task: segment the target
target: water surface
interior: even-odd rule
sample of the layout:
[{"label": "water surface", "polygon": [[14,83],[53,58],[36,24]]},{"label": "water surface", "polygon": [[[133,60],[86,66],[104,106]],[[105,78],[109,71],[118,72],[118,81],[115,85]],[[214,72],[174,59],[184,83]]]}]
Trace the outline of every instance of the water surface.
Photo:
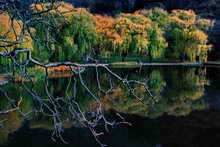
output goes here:
[{"label": "water surface", "polygon": [[[138,69],[111,69],[121,77],[131,80],[136,80],[147,83],[150,93],[146,92],[143,86],[139,85],[131,85],[135,93],[141,100],[141,101],[130,94],[127,87],[121,82],[102,69],[98,69],[99,85],[97,82],[97,74],[95,69],[88,69],[81,75],[84,83],[100,100],[102,104],[102,108],[108,120],[119,120],[118,114],[133,125],[122,124],[118,125],[113,128],[109,127],[109,132],[106,132],[102,124],[95,129],[105,132],[99,138],[102,142],[110,146],[119,147],[139,147],[154,146],[158,147],[187,146],[219,146],[220,132],[220,89],[220,85],[219,68],[192,68],[180,67],[172,68],[168,67],[158,68],[146,68]],[[64,139],[69,144],[65,144],[59,139],[55,142],[50,138],[54,128],[53,121],[50,117],[35,112],[40,109],[39,105],[30,93],[31,90],[39,96],[46,99],[49,91],[52,98],[61,98],[68,99],[68,97],[74,97],[78,103],[83,112],[87,113],[96,111],[97,105],[94,99],[80,83],[78,76],[66,73],[56,73],[47,80],[47,87],[48,91],[45,90],[45,80],[41,77],[33,82],[16,83],[10,82],[1,85],[0,100],[1,98],[0,110],[6,110],[12,107],[12,102],[6,98],[5,92],[15,103],[22,99],[20,110],[24,115],[17,111],[0,115],[0,120],[8,120],[1,123],[0,138],[0,146],[21,146],[25,147],[50,146],[75,146],[79,147],[92,146],[99,146],[87,128],[84,127],[74,121],[66,120],[63,126],[66,129],[62,135]],[[112,91],[104,95],[100,90],[100,86],[103,91],[111,90]],[[64,121],[66,114],[63,114]]]}]

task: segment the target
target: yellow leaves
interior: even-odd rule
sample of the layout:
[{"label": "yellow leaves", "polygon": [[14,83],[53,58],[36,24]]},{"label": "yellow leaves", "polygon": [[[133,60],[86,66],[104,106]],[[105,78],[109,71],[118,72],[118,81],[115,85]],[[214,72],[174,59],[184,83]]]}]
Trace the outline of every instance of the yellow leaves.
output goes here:
[{"label": "yellow leaves", "polygon": [[56,9],[60,12],[69,12],[73,10],[74,8],[72,4],[64,2],[60,1],[62,2],[57,2],[58,8]]},{"label": "yellow leaves", "polygon": [[[147,37],[148,31],[147,33],[148,24],[143,23],[146,22],[147,19],[138,19],[141,18],[139,15],[126,14],[122,14],[119,18],[116,18],[114,25],[114,27],[117,32],[120,36],[123,41],[121,45],[123,46],[123,51],[126,51],[126,53],[132,44],[133,49],[134,50],[129,52],[139,52],[139,54],[142,50],[143,49],[147,48],[148,42]],[[138,23],[139,22],[141,23]]]},{"label": "yellow leaves", "polygon": [[1,27],[0,35],[6,37],[5,39],[7,39],[11,41],[16,41],[18,36],[21,32],[22,26],[22,22],[14,19],[13,21],[7,13],[2,13],[0,16],[0,29]]},{"label": "yellow leaves", "polygon": [[176,23],[182,26],[188,25],[186,26],[190,25],[189,24],[185,22],[185,21],[181,19],[176,16],[170,16],[169,18],[171,21]]},{"label": "yellow leaves", "polygon": [[103,27],[104,28],[109,27],[113,24],[114,20],[113,18],[105,16],[99,15],[94,15],[94,17],[96,20],[96,26],[99,27]]},{"label": "yellow leaves", "polygon": [[53,3],[44,3],[34,4],[30,5],[30,8],[34,10],[39,12],[42,11],[46,11],[51,10],[48,12],[52,13],[56,13],[58,12],[61,13],[65,13],[63,14],[68,15],[68,13],[72,11],[74,8],[72,4],[65,2],[60,1],[62,2],[58,2],[51,4]]},{"label": "yellow leaves", "polygon": [[137,13],[133,13],[135,14],[122,14],[115,20],[117,25],[116,28],[116,30],[118,26],[121,27],[127,28],[127,29],[135,31],[134,30],[136,31],[134,32],[140,33],[146,31],[151,27],[152,27],[153,22],[149,19],[144,16]]},{"label": "yellow leaves", "polygon": [[76,17],[85,16],[92,17],[92,14],[88,12],[85,8],[73,8],[75,7],[71,4],[66,2],[64,2],[60,1],[62,2],[57,2],[52,4],[50,3],[33,4],[29,7],[34,11],[40,12],[43,11],[47,11],[49,12],[44,14],[46,15],[50,14],[60,16],[64,16],[69,19],[73,17],[73,16]]},{"label": "yellow leaves", "polygon": [[[59,17],[56,20],[52,19],[52,23],[56,23],[60,26],[58,31],[67,37],[63,39],[64,47],[69,46],[77,46],[78,49],[83,48],[86,41],[81,41],[85,38],[95,38],[94,45],[88,44],[89,48],[94,48],[98,53],[103,52],[113,54],[118,53],[141,54],[147,55],[153,58],[161,58],[165,53],[168,46],[167,41],[172,49],[171,54],[175,54],[176,57],[182,53],[188,55],[186,56],[193,59],[196,55],[200,55],[201,51],[206,52],[209,47],[207,45],[207,35],[202,31],[208,28],[211,24],[211,20],[202,19],[198,18],[194,12],[190,10],[174,10],[170,13],[169,13],[162,9],[158,8],[150,10],[141,10],[134,13],[123,13],[114,18],[100,15],[93,15],[83,8],[74,8],[71,4],[63,2],[57,2],[55,5],[55,9],[49,11],[49,15],[45,16],[45,18],[49,18],[63,14],[65,17]],[[31,9],[38,11],[48,10],[53,6],[48,3],[42,3],[44,4],[31,5]],[[78,40],[73,37],[77,32],[80,32],[75,36],[80,36]],[[62,24],[68,20],[68,25],[66,26]],[[88,35],[83,34],[88,32]],[[9,27],[7,25],[2,27]],[[84,44],[81,46],[78,44]]]},{"label": "yellow leaves", "polygon": [[152,24],[152,21],[143,15],[139,14],[135,12],[136,13],[125,13],[127,14],[124,13],[120,15],[120,17],[129,19],[131,21],[136,24],[147,25],[148,24]]},{"label": "yellow leaves", "polygon": [[212,45],[198,45],[198,51],[199,49],[200,53],[205,52],[207,52],[208,49],[208,51],[212,49]]},{"label": "yellow leaves", "polygon": [[207,41],[208,36],[202,31],[200,30],[196,30],[192,32],[190,32],[190,36],[191,35],[197,39],[197,40],[201,42],[206,43]]},{"label": "yellow leaves", "polygon": [[98,15],[94,15],[94,17],[96,24],[96,31],[98,35],[98,42],[97,42],[99,47],[103,48],[105,50],[110,50],[110,48],[112,49],[119,44],[121,44],[123,42],[120,36],[116,31],[113,26],[114,20],[113,18],[105,16]]},{"label": "yellow leaves", "polygon": [[[150,45],[154,48],[159,50],[158,47],[162,48],[162,51],[167,45],[165,40],[163,37],[163,32],[158,26],[156,22],[153,22],[148,18],[141,14],[140,13],[142,12],[135,12],[137,13],[127,14],[123,13],[118,16],[115,18],[104,16],[99,15],[95,15],[94,17],[96,21],[96,30],[98,34],[98,44],[99,48],[107,50],[111,52],[115,52],[115,51],[120,53],[124,52],[135,55],[139,54],[143,55],[147,55],[148,53],[148,48],[150,44],[154,41],[154,45]],[[151,33],[156,33],[154,38],[150,41],[151,35]],[[157,56],[161,56],[161,52],[160,51]]]},{"label": "yellow leaves", "polygon": [[114,19],[110,17],[98,15],[95,15],[94,17],[96,21],[96,31],[99,33],[104,34],[110,37],[111,35],[116,36],[117,36],[115,33],[114,28],[113,30],[113,25]]},{"label": "yellow leaves", "polygon": [[192,26],[192,25],[196,23],[196,13],[195,15],[194,11],[190,10],[173,10],[169,17],[169,18],[171,21],[171,22],[175,23],[181,27],[187,28]]},{"label": "yellow leaves", "polygon": [[[32,40],[30,36],[29,36],[27,32],[21,32],[23,28],[23,24],[20,20],[12,19],[11,18],[8,13],[2,13],[0,16],[0,34],[1,38],[3,38],[10,41],[20,41],[24,43],[18,44],[15,46],[14,47],[21,48],[28,48],[32,49]],[[7,45],[7,43],[0,43],[3,45]],[[8,49],[12,49],[13,47],[8,48]],[[23,33],[22,35],[20,34]]]},{"label": "yellow leaves", "polygon": [[196,19],[196,15],[194,11],[190,10],[173,10],[171,14],[171,16],[176,16],[180,19],[184,21],[188,21],[190,23],[194,23]]},{"label": "yellow leaves", "polygon": [[4,35],[9,29],[9,25],[10,27],[9,22],[10,20],[8,19],[10,19],[8,14],[7,13],[3,13],[0,15],[0,19],[1,33],[0,31],[1,35]]},{"label": "yellow leaves", "polygon": [[196,61],[196,59],[199,59],[199,61],[205,61],[207,60],[208,52],[211,48],[211,46],[207,44],[208,40],[208,36],[205,32],[212,24],[213,22],[209,20],[205,19],[200,19],[193,11],[189,10],[174,10],[169,16],[170,21],[171,19],[170,27],[173,28],[170,32],[172,34],[174,40],[175,40],[173,44],[171,41],[171,45],[174,51],[174,53],[170,53],[174,55],[175,51],[177,56],[180,56],[184,54],[192,61]]},{"label": "yellow leaves", "polygon": [[214,25],[214,21],[206,19],[197,19],[196,24],[198,26],[202,29],[205,30],[210,29],[208,28]]},{"label": "yellow leaves", "polygon": [[37,11],[43,11],[47,10],[45,4],[44,5],[42,4],[33,4],[29,6],[31,7],[30,8]]}]

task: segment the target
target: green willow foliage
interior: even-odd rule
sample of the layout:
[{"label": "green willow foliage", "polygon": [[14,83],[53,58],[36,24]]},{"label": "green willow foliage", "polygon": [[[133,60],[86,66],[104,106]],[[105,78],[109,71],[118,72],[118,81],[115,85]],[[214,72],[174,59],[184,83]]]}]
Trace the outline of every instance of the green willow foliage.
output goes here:
[{"label": "green willow foliage", "polygon": [[203,19],[199,18],[193,11],[187,10],[189,11],[183,10],[173,10],[170,14],[165,11],[159,8],[156,8],[148,11],[140,11],[137,13],[141,14],[150,19],[154,22],[158,23],[158,25],[165,33],[164,37],[168,43],[168,47],[165,52],[165,57],[172,59],[177,59],[181,58],[181,57],[191,61],[195,61],[197,60],[202,61],[206,61],[207,60],[208,52],[211,48],[211,46],[207,44],[208,40],[208,37],[205,32],[212,24],[211,20]]},{"label": "green willow foliage", "polygon": [[150,59],[150,61],[153,59],[162,59],[167,58],[171,60],[180,60],[178,59],[193,61],[206,61],[208,56],[208,52],[212,46],[207,44],[208,40],[208,36],[205,32],[212,24],[211,20],[203,19],[199,18],[193,11],[179,10],[175,10],[169,13],[159,8],[157,8],[150,10],[144,10],[138,11],[134,13],[125,14],[121,14],[115,18],[109,18],[105,16],[95,16],[98,22],[96,26],[98,35],[102,35],[98,42],[101,42],[98,47],[104,48],[105,46],[109,46],[109,44],[113,44],[113,48],[108,48],[109,55],[116,55],[113,53],[119,54],[123,56],[144,56]]},{"label": "green willow foliage", "polygon": [[148,57],[151,59],[158,58],[162,58],[164,54],[165,48],[168,46],[163,36],[164,31],[163,31],[158,27],[157,23],[152,22],[151,20],[137,13],[132,14],[121,14],[117,17],[113,19],[109,17],[97,15],[95,16],[96,20],[96,27],[98,39],[98,43],[97,48],[101,49],[101,56],[103,51],[108,52],[107,56],[121,55],[122,57],[131,56],[141,56]]},{"label": "green willow foliage", "polygon": [[[60,31],[61,37],[61,44],[59,44],[61,52],[58,54],[60,54],[64,53],[61,59],[68,60],[72,60],[77,58],[78,57],[82,57],[86,55],[86,54],[90,54],[92,48],[96,42],[95,22],[94,21],[91,14],[90,14],[84,9],[76,9],[73,13],[68,20],[68,24],[63,26]],[[62,51],[62,49],[64,50],[66,51]]]},{"label": "green willow foliage", "polygon": [[211,25],[211,21],[203,19],[198,18],[194,12],[193,11],[173,10],[169,17],[170,19],[170,23],[169,32],[170,34],[169,39],[172,40],[170,43],[171,52],[174,52],[167,55],[176,58],[180,56],[186,56],[187,59],[191,61],[206,61],[208,56],[208,52],[211,48],[211,46],[207,44],[208,40],[208,36],[205,34],[204,30],[207,30],[210,25]]},{"label": "green willow foliage", "polygon": [[[151,61],[154,59],[158,59],[162,60],[166,58],[170,60],[178,60],[180,59],[192,61],[207,61],[208,52],[211,48],[211,46],[207,44],[208,38],[206,31],[212,24],[209,20],[199,18],[193,11],[179,10],[175,10],[169,13],[160,8],[156,8],[151,10],[141,10],[134,13],[122,13],[115,17],[110,17],[99,15],[93,15],[83,8],[75,8],[70,4],[62,2],[58,2],[56,10],[52,10],[47,13],[42,15],[42,18],[46,19],[47,23],[32,24],[33,28],[32,32],[35,38],[31,41],[34,49],[33,55],[39,60],[43,62],[70,61],[79,61],[87,55],[93,55],[103,57],[121,56],[122,58],[135,56],[140,56],[145,57]],[[30,7],[35,11],[47,10],[52,5],[48,3],[31,6]]]},{"label": "green willow foliage", "polygon": [[137,13],[144,16],[148,18],[152,21],[157,23],[159,27],[160,28],[164,30],[166,29],[164,28],[168,28],[169,20],[168,15],[169,17],[169,13],[166,11],[160,8],[155,8],[153,9],[145,11],[147,10],[142,10],[135,12]]},{"label": "green willow foliage", "polygon": [[[44,25],[48,24],[38,24],[35,28],[35,35],[39,41],[47,41],[43,44],[36,41],[34,43],[36,49],[34,53],[37,57],[39,57],[44,61],[72,61],[82,59],[80,58],[84,56],[91,51],[91,47],[92,48],[96,41],[95,23],[91,14],[82,8],[76,8],[70,7],[68,4],[62,3],[63,4],[61,8],[54,12],[53,11],[43,16],[48,19],[52,25],[57,26],[57,27],[50,29]],[[64,13],[61,15],[56,11]],[[46,33],[46,38],[44,37]],[[47,5],[49,4],[44,4]]]},{"label": "green willow foliage", "polygon": [[[164,54],[165,49],[167,46],[167,44],[164,38],[163,37],[163,33],[164,33],[158,26],[158,24],[153,22],[147,18],[142,15],[135,13],[137,14],[123,14],[120,16],[128,18],[130,20],[135,24],[133,25],[140,25],[139,27],[144,29],[140,29],[140,33],[145,35],[140,37],[140,35],[137,35],[136,39],[132,40],[131,43],[132,44],[136,44],[135,46],[131,46],[133,50],[138,49],[138,55],[145,55],[142,53],[146,53],[144,54],[149,57],[150,61],[155,58],[162,58]],[[127,55],[133,55],[131,54],[127,53],[129,54]],[[135,29],[137,30],[136,27]],[[145,40],[145,44],[144,42]],[[141,46],[142,44],[142,48]],[[140,44],[137,44],[138,43]]]}]

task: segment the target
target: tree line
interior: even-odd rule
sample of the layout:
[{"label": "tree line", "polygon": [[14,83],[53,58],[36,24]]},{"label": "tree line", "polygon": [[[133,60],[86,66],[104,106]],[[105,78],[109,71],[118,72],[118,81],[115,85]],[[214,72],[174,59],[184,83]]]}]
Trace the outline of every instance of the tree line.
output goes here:
[{"label": "tree line", "polygon": [[[207,61],[208,53],[211,50],[212,46],[208,44],[208,36],[206,32],[212,24],[212,21],[207,19],[202,19],[196,15],[192,10],[174,10],[170,13],[160,8],[156,8],[149,10],[139,10],[133,13],[121,13],[114,17],[90,13],[86,8],[75,8],[71,3],[57,2],[55,3],[39,3],[28,6],[34,15],[33,16],[28,23],[28,29],[23,29],[27,26],[27,22],[25,23],[18,18],[11,19],[11,14],[5,11],[1,11],[0,30],[0,38],[15,41],[19,38],[23,42],[12,46],[11,46],[9,42],[0,42],[4,45],[9,45],[4,48],[1,48],[0,50],[13,50],[16,48],[29,48],[33,50],[34,57],[43,62],[68,61],[80,61],[86,57],[103,58],[121,57],[123,62],[126,57],[145,57],[150,61],[157,60],[167,60],[171,61],[176,60],[200,61],[203,62]],[[1,63],[7,63],[6,59],[1,58]],[[36,24],[35,19],[38,20]],[[41,13],[42,12],[49,12],[47,13]]]}]

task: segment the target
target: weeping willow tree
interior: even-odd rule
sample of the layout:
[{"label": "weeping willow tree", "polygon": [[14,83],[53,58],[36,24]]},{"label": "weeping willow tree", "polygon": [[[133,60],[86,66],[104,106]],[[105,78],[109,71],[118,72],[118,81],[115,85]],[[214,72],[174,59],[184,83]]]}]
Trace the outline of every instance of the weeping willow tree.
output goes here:
[{"label": "weeping willow tree", "polygon": [[[44,61],[71,61],[78,60],[85,56],[86,54],[90,54],[92,51],[93,44],[95,44],[96,40],[95,23],[92,16],[86,9],[80,8],[74,8],[71,4],[63,3],[57,3],[57,9],[51,11],[43,16],[49,20],[48,23],[55,27],[47,28],[48,24],[44,24],[44,23],[34,26],[34,34],[37,38],[34,44],[36,49],[34,53],[35,56],[40,58]],[[47,9],[49,4],[41,4],[38,6],[33,7],[33,11],[38,11],[42,9]],[[43,43],[38,42],[44,42]]]},{"label": "weeping willow tree", "polygon": [[[147,33],[145,30],[145,26],[141,24],[138,24],[132,21],[131,19],[121,16],[122,17],[119,17],[115,20],[114,27],[116,31],[121,37],[121,41],[118,45],[116,49],[116,52],[120,52],[122,57],[130,56],[135,55],[141,55],[139,54],[146,55],[147,53],[147,49],[149,41],[148,41],[147,37]],[[148,20],[144,20],[142,21],[146,21]]]},{"label": "weeping willow tree", "polygon": [[189,10],[174,10],[170,13],[167,12],[159,8],[154,8],[156,9],[148,10],[142,10],[137,12],[142,15],[143,15],[148,18],[154,22],[158,24],[159,28],[165,32],[163,36],[166,40],[168,42],[168,46],[166,49],[165,53],[165,57],[169,58],[170,59],[175,59],[184,58],[190,61],[203,61],[203,62],[207,60],[208,52],[211,48],[212,46],[208,44],[208,35],[205,33],[212,24],[211,20],[203,19],[199,18],[193,11]]},{"label": "weeping willow tree", "polygon": [[92,17],[94,17],[96,24],[95,26],[97,34],[97,41],[95,47],[96,52],[101,56],[104,57],[111,57],[113,54],[114,56],[114,50],[116,49],[117,45],[117,44],[121,43],[121,38],[119,34],[116,31],[113,26],[115,19],[111,17],[99,15],[95,15]]},{"label": "weeping willow tree", "polygon": [[207,60],[208,52],[212,46],[208,44],[208,35],[205,33],[212,24],[211,20],[203,19],[199,18],[193,11],[188,10],[175,10],[169,13],[159,8],[157,8],[150,10],[141,10],[134,13],[121,14],[114,18],[103,16],[97,15],[95,16],[96,22],[96,32],[97,30],[98,43],[97,47],[101,53],[107,52],[107,56],[118,54],[120,53],[123,59],[127,56],[147,56],[150,60],[158,58],[161,59],[168,58],[174,60],[181,58],[187,59],[191,61],[200,61],[204,62]]},{"label": "weeping willow tree", "polygon": [[[154,59],[162,59],[166,58],[173,59],[185,58],[191,61],[207,61],[208,51],[212,48],[208,43],[208,37],[205,32],[211,24],[211,21],[198,18],[193,11],[179,10],[175,10],[169,13],[159,8],[138,11],[134,13],[123,14],[123,13],[114,18],[105,16],[91,14],[85,9],[79,8],[75,8],[70,4],[61,2],[56,4],[57,8],[42,16],[48,19],[47,23],[40,23],[36,25],[33,30],[35,37],[34,44],[35,50],[34,55],[44,61],[68,61],[79,60],[87,54],[94,54],[103,57],[121,56],[123,61],[128,56],[142,56],[147,57],[151,61]],[[32,7],[33,11],[46,10],[51,6],[50,2]],[[53,26],[57,27],[47,27],[49,22]]]},{"label": "weeping willow tree", "polygon": [[87,54],[92,54],[94,44],[96,43],[96,39],[95,22],[93,19],[92,15],[84,9],[78,8],[80,9],[76,9],[71,15],[68,21],[68,24],[63,26],[60,30],[61,31],[60,33],[62,37],[62,44],[60,44],[61,48],[68,50],[69,52],[64,55],[63,58],[72,59],[76,58],[83,57]]},{"label": "weeping willow tree", "polygon": [[159,28],[157,24],[152,22],[151,20],[137,13],[132,14],[120,14],[118,17],[114,18],[104,16],[96,15],[96,21],[98,37],[99,42],[98,47],[102,49],[106,48],[110,55],[117,55],[120,53],[123,61],[125,57],[138,56],[143,56],[147,57],[151,59],[158,58],[162,58],[166,47],[167,47],[166,41],[163,37],[163,31]]},{"label": "weeping willow tree", "polygon": [[[138,55],[143,54],[141,55],[146,55],[147,53],[147,48],[148,44],[147,33],[143,24],[138,24],[133,22],[129,19],[125,17],[122,16],[122,15],[114,19],[109,17],[98,15],[100,16],[95,16],[97,21],[96,26],[97,24],[98,41],[101,43],[98,43],[97,47],[100,48],[101,54],[105,54],[102,52],[106,50],[108,54],[106,54],[107,56],[116,55],[114,56],[120,55],[123,61],[126,56]],[[146,20],[142,20],[145,21],[146,23]]]},{"label": "weeping willow tree", "polygon": [[[127,18],[137,25],[143,25],[144,30],[143,30],[146,34],[146,36],[142,37],[146,40],[148,40],[148,44],[140,44],[144,47],[142,47],[138,44],[134,47],[131,48],[142,48],[140,50],[140,51],[138,55],[143,55],[143,51],[146,51],[147,53],[147,58],[148,56],[151,62],[153,60],[151,59],[159,58],[163,58],[164,53],[167,46],[166,40],[164,39],[163,34],[164,33],[158,26],[158,24],[153,22],[149,19],[138,13],[133,13],[135,14],[123,14],[120,16]],[[140,40],[139,38],[136,40]],[[145,37],[147,38],[144,38]]]},{"label": "weeping willow tree", "polygon": [[175,58],[178,58],[183,56],[187,59],[191,61],[200,61],[204,62],[207,61],[208,53],[208,52],[211,48],[211,45],[208,45],[208,36],[205,32],[210,25],[211,27],[211,21],[203,19],[198,18],[194,12],[193,11],[179,10],[173,10],[169,17],[170,21],[170,26],[168,30],[170,34],[168,37],[170,41],[169,43],[170,49],[170,51],[168,51],[168,56]]}]

